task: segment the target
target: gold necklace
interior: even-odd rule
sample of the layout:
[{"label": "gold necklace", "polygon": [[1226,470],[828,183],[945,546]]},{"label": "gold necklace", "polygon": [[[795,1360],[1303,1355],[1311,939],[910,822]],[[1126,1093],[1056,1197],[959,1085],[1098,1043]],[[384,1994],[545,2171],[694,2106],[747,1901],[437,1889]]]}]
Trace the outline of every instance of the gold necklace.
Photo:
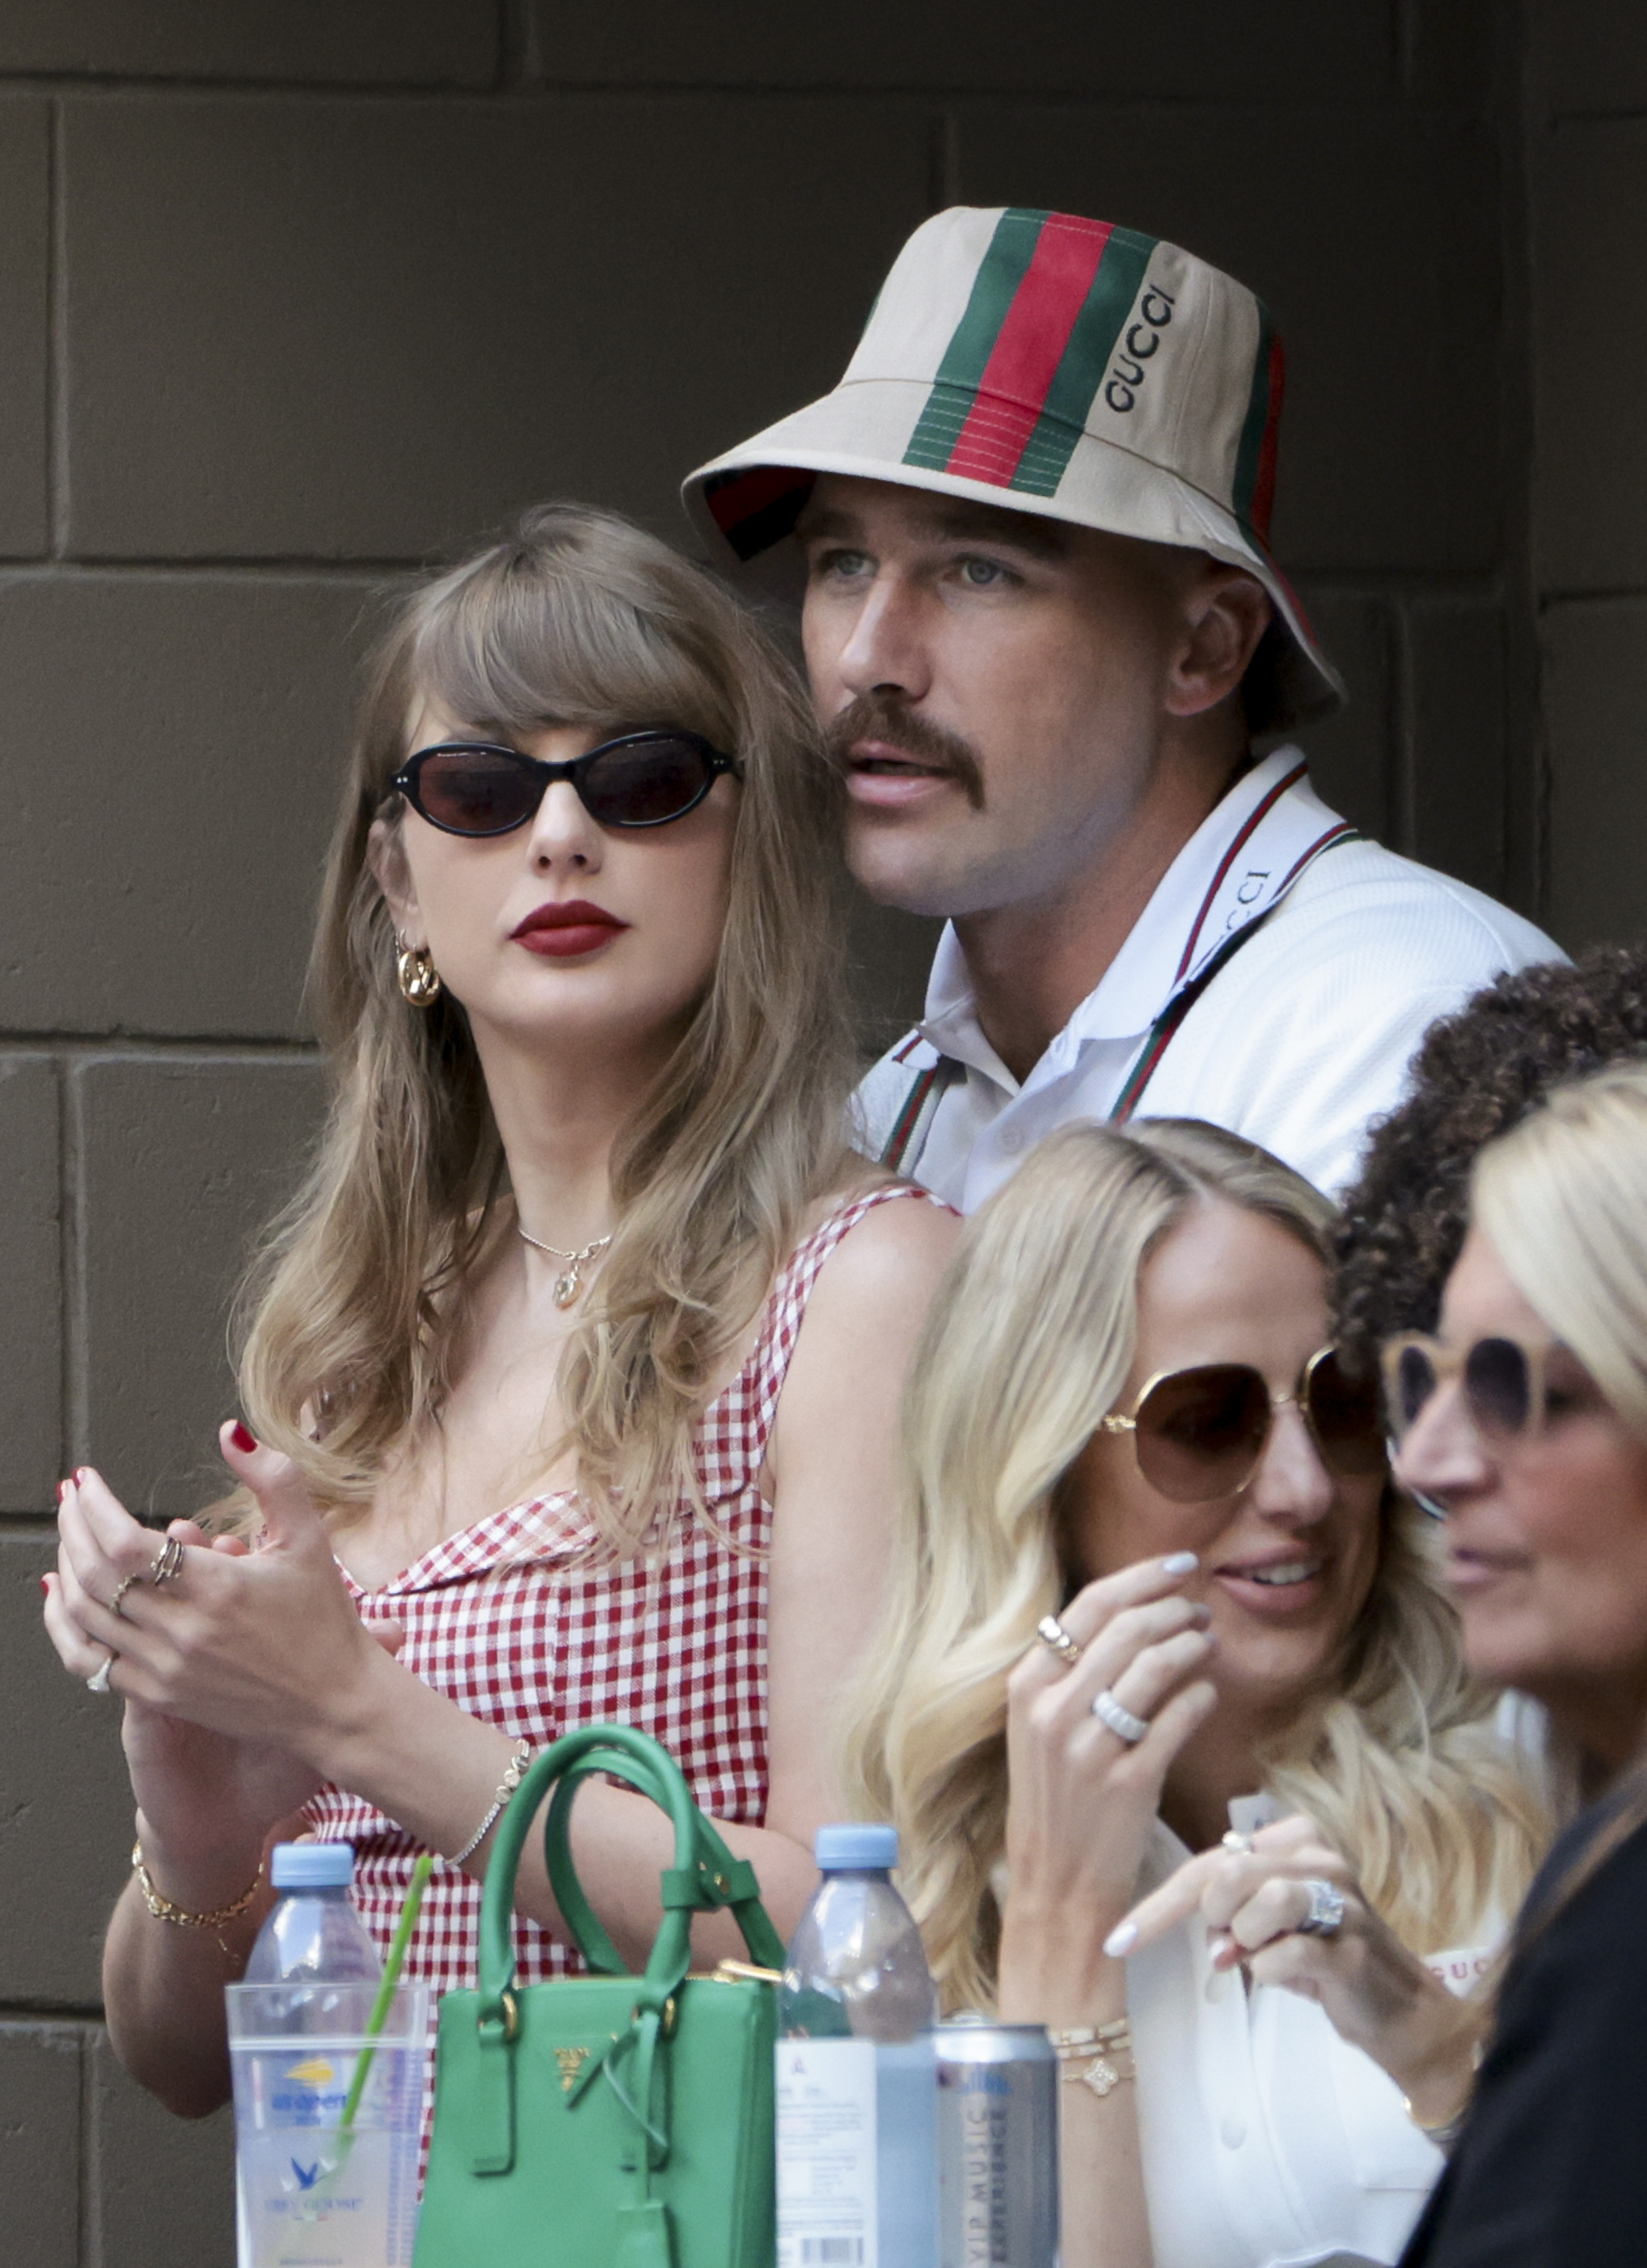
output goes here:
[{"label": "gold necklace", "polygon": [[581,1268],[609,1247],[613,1239],[611,1232],[576,1251],[564,1251],[532,1237],[517,1221],[517,1233],[523,1241],[536,1249],[567,1264],[557,1277],[552,1292],[553,1301],[559,1309],[568,1308],[575,1302],[582,1288]]}]

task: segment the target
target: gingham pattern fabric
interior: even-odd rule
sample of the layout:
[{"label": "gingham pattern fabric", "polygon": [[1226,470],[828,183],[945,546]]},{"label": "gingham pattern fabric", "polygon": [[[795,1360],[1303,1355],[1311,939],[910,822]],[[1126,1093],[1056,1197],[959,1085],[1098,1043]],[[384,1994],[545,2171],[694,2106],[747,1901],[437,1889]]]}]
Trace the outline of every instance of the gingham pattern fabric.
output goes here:
[{"label": "gingham pattern fabric", "polygon": [[[379,1591],[349,1584],[357,1602],[404,1627],[400,1662],[462,1708],[539,1749],[580,1725],[617,1720],[652,1734],[676,1755],[701,1809],[717,1820],[758,1826],[766,1801],[766,1556],[772,1517],[757,1484],[779,1398],[810,1292],[826,1260],[855,1224],[879,1204],[927,1193],[904,1184],[880,1188],[837,1209],[798,1247],[774,1287],[749,1361],[699,1421],[695,1459],[712,1526],[681,1506],[668,1551],[651,1563],[587,1561],[595,1532],[571,1491],[514,1506],[441,1543]],[[305,1818],[318,1837],[351,1842],[356,1848],[355,1904],[380,1949],[386,1952],[420,1845],[390,1817],[341,1789],[326,1788],[308,1805]],[[438,1859],[403,1972],[430,1984],[432,1996],[472,1984],[482,1891],[462,1870]],[[581,1969],[581,1962],[534,1921],[515,1918],[516,1976],[525,1984]]]}]

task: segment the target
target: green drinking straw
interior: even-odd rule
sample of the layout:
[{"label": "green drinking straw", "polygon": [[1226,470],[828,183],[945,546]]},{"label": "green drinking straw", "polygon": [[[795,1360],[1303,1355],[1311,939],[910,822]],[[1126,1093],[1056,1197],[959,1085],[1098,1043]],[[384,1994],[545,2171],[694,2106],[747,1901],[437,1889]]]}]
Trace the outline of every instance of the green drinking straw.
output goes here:
[{"label": "green drinking straw", "polygon": [[433,1864],[433,1857],[426,1852],[417,1859],[390,1947],[380,1986],[368,2020],[365,2036],[367,2044],[359,2058],[339,2123],[339,2132],[351,2133],[374,2056],[376,2042],[383,2030]]}]

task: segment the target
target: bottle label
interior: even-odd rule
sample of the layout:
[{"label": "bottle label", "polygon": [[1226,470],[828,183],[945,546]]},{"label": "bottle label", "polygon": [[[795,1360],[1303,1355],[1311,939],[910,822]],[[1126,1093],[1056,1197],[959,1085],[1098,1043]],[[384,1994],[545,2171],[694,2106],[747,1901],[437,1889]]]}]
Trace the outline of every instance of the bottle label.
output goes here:
[{"label": "bottle label", "polygon": [[877,2048],[872,2040],[790,2038],[776,2043],[778,2268],[880,2268],[877,2241]]}]

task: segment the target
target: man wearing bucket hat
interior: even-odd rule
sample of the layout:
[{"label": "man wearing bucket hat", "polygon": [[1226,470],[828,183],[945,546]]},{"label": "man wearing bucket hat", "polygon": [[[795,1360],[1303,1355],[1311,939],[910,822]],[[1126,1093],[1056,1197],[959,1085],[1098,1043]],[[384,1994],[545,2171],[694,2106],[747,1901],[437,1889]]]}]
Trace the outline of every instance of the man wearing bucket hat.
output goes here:
[{"label": "man wearing bucket hat", "polygon": [[1282,380],[1280,340],[1252,293],[1178,247],[1104,223],[1037,210],[952,209],[925,223],[900,254],[838,387],[691,476],[687,506],[715,549],[772,588],[799,588],[813,693],[847,779],[851,863],[874,898],[946,917],[921,1023],[868,1075],[859,1095],[868,1147],[968,1211],[1001,1183],[1029,1145],[1067,1118],[1199,1116],[1258,1140],[1329,1190],[1349,1179],[1368,1119],[1394,1105],[1422,1031],[1503,969],[1559,955],[1538,929],[1481,894],[1368,843],[1317,799],[1289,730],[1339,706],[1343,689],[1267,546]]}]

